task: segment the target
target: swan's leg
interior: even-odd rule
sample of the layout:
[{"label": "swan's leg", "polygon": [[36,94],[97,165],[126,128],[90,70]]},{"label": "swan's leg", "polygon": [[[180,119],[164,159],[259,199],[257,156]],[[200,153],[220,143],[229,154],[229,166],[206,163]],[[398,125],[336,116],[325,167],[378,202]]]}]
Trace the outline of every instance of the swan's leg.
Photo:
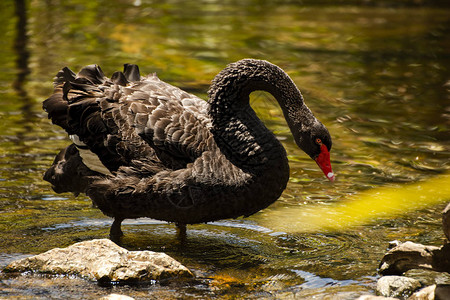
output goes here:
[{"label": "swan's leg", "polygon": [[186,239],[186,224],[182,223],[176,223],[177,230],[177,234],[180,239],[181,241],[182,239],[182,241]]},{"label": "swan's leg", "polygon": [[110,239],[114,241],[117,240],[119,240],[123,235],[123,233],[121,229],[121,224],[124,219],[116,217],[116,219],[115,217],[112,226],[111,224],[110,233]]}]

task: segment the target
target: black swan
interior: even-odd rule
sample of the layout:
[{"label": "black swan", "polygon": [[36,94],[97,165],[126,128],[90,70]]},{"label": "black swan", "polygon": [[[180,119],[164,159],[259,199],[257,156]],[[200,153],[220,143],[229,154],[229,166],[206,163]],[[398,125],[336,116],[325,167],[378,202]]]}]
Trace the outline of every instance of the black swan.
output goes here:
[{"label": "black swan", "polygon": [[68,192],[87,194],[104,214],[114,218],[110,233],[113,238],[122,236],[121,223],[126,218],[148,217],[176,223],[182,230],[186,225],[251,215],[268,206],[279,198],[286,186],[289,178],[289,166],[285,150],[272,132],[266,128],[249,105],[249,94],[256,90],[264,90],[272,94],[277,100],[298,146],[318,164],[329,180],[334,180],[330,162],[331,137],[325,126],[315,118],[309,108],[304,104],[302,95],[290,77],[276,65],[261,60],[245,59],[229,65],[215,77],[209,90],[208,102],[160,80],[156,75],[140,76],[138,66],[125,63],[124,72],[115,72],[109,80],[97,65],[85,66],[77,75],[66,67],[56,75],[54,92],[42,105],[53,123],[66,130],[73,143],[59,153],[44,177],[57,193]]}]

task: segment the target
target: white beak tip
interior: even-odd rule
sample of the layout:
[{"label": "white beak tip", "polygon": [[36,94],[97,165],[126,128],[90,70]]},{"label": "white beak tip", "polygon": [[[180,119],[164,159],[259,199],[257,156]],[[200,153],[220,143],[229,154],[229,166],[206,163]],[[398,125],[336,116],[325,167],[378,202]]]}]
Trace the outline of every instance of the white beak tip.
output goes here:
[{"label": "white beak tip", "polygon": [[335,176],[333,172],[330,172],[326,175],[327,177],[330,181],[334,181],[335,180]]}]

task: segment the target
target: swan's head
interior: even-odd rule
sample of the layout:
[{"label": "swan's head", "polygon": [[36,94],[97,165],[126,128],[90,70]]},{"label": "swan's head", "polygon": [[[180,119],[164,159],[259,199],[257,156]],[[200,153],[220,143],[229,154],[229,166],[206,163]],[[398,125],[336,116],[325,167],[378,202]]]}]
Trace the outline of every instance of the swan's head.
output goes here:
[{"label": "swan's head", "polygon": [[335,179],[334,173],[333,173],[330,160],[330,151],[332,146],[332,142],[331,137],[326,127],[316,119],[305,131],[305,128],[293,135],[298,146],[315,161],[321,169],[325,175],[330,181],[334,181]]}]

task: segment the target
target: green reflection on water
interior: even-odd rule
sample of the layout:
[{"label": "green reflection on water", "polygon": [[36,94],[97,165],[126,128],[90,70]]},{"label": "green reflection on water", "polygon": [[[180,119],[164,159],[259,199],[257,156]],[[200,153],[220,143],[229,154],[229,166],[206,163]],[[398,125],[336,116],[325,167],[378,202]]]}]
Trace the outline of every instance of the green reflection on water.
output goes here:
[{"label": "green reflection on water", "polygon": [[[295,1],[78,1],[34,0],[27,3],[27,29],[21,33],[17,26],[18,17],[12,1],[0,2],[0,117],[0,231],[2,238],[0,253],[11,255],[36,253],[82,240],[107,236],[109,222],[86,198],[54,194],[42,177],[58,150],[68,144],[65,133],[48,122],[40,104],[52,92],[51,80],[58,69],[66,65],[75,70],[86,64],[98,63],[109,76],[125,62],[138,63],[143,73],[157,72],[160,78],[205,98],[209,82],[227,63],[246,57],[267,59],[279,65],[288,72],[301,89],[309,106],[328,127],[333,137],[332,162],[338,179],[334,185],[329,184],[313,162],[296,147],[279,109],[271,97],[262,93],[252,95],[252,105],[270,129],[274,131],[287,149],[291,167],[291,177],[288,187],[279,201],[260,214],[247,218],[216,224],[191,226],[188,230],[188,244],[181,246],[175,237],[174,226],[165,224],[129,223],[125,227],[124,245],[130,249],[148,249],[167,252],[197,271],[202,281],[199,287],[172,287],[180,297],[193,294],[202,297],[249,296],[317,296],[335,292],[341,295],[356,295],[371,289],[377,264],[389,240],[399,239],[440,245],[443,236],[439,225],[439,212],[444,203],[391,219],[385,218],[364,226],[351,227],[334,233],[288,233],[262,227],[264,214],[292,208],[331,207],[353,194],[376,187],[427,179],[449,170],[449,83],[450,15],[447,7],[368,7],[352,5],[303,5]],[[164,287],[124,290],[131,295],[141,296],[153,292],[164,294]],[[101,288],[84,287],[92,297],[104,292]],[[26,32],[25,52],[18,48]],[[0,256],[3,265],[12,256]],[[16,287],[19,295],[30,291]]]}]

